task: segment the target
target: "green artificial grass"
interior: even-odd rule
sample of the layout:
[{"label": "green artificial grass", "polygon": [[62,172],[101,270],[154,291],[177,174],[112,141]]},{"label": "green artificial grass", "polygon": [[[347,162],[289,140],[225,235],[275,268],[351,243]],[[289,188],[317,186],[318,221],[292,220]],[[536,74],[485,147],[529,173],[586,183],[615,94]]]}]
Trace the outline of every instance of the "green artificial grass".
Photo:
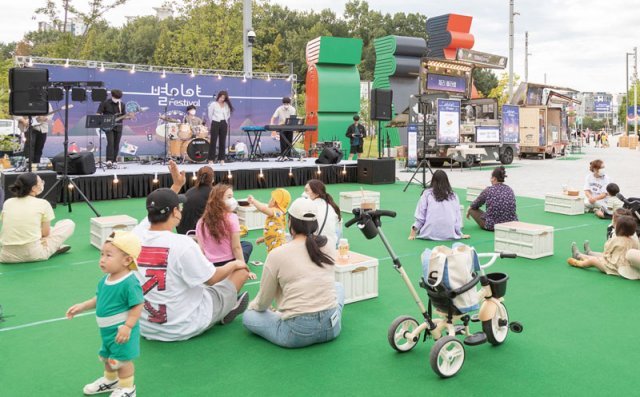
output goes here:
[{"label": "green artificial grass", "polygon": [[[492,269],[510,274],[505,302],[512,320],[522,321],[524,333],[509,335],[503,346],[466,347],[466,362],[458,375],[445,381],[438,378],[429,367],[429,353],[433,340],[421,343],[411,352],[398,354],[387,344],[387,327],[398,315],[420,316],[419,312],[379,239],[367,240],[355,227],[344,230],[353,251],[379,258],[379,298],[346,305],[344,310],[342,335],[333,342],[295,350],[281,349],[244,330],[239,319],[227,326],[218,326],[191,341],[172,343],[142,341],[142,356],[135,361],[137,390],[143,396],[198,396],[221,395],[265,396],[380,396],[445,393],[451,396],[538,396],[631,395],[634,391],[636,349],[628,346],[618,353],[613,342],[634,341],[640,320],[634,313],[639,287],[638,283],[566,265],[570,242],[589,239],[594,249],[603,246],[607,222],[590,215],[573,216],[545,213],[543,200],[518,197],[518,213],[521,221],[555,226],[555,255],[537,260],[524,259],[500,260]],[[62,318],[69,306],[93,296],[101,273],[97,265],[98,250],[89,245],[89,218],[93,215],[85,204],[76,203],[70,215],[63,206],[56,209],[58,219],[69,217],[77,223],[71,251],[46,262],[0,266],[0,300],[6,319],[0,325],[0,387],[4,396],[82,396],[82,387],[103,373],[96,356],[100,344],[98,330],[93,315],[17,328],[37,322]],[[396,219],[384,219],[382,227],[416,287],[420,274],[419,257],[423,250],[443,243],[407,240],[420,188],[414,185],[402,194],[403,183],[365,188],[381,192],[381,207],[397,211]],[[128,214],[139,219],[144,215],[143,199],[95,202],[102,215]],[[464,231],[472,236],[466,242],[482,253],[493,250],[493,236],[466,219]],[[328,185],[328,190],[337,199],[340,191],[360,190],[359,184]],[[239,198],[249,193],[266,202],[270,189],[236,193]],[[265,261],[264,246],[256,246],[251,260]],[[259,288],[256,281],[245,287],[253,297]],[[299,197],[303,187],[290,188],[293,197]],[[261,231],[251,231],[247,239],[255,241]],[[457,191],[464,203],[465,191]],[[418,291],[426,303],[425,290]],[[604,336],[606,328],[613,338]]]}]

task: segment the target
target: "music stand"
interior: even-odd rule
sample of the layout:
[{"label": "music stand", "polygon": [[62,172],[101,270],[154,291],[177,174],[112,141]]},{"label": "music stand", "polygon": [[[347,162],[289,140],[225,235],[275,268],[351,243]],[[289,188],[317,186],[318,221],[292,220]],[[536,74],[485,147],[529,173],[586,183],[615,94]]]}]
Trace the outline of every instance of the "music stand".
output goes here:
[{"label": "music stand", "polygon": [[99,129],[98,135],[99,139],[99,153],[98,160],[96,165],[104,171],[105,171],[105,164],[102,160],[102,135],[103,131],[112,129],[115,125],[115,115],[87,115],[86,118],[85,128],[90,128]]}]

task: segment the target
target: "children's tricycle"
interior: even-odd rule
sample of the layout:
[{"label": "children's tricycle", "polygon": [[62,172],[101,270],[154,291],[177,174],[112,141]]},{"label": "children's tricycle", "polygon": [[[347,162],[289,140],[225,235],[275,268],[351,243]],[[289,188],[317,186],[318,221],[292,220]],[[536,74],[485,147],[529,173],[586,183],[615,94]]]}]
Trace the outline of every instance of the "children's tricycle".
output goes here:
[{"label": "children's tricycle", "polygon": [[[517,322],[509,322],[509,317],[504,301],[508,276],[503,273],[491,273],[485,274],[484,270],[494,264],[497,258],[515,258],[516,254],[498,253],[488,253],[478,254],[471,248],[462,244],[454,245],[453,250],[443,246],[435,248],[431,254],[423,258],[423,274],[418,285],[426,289],[429,300],[426,308],[396,255],[382,231],[380,218],[384,216],[395,217],[396,212],[383,210],[362,210],[358,208],[353,210],[355,217],[346,223],[346,228],[356,224],[368,240],[379,235],[393,262],[394,267],[400,274],[421,312],[424,321],[420,322],[413,317],[404,315],[397,318],[391,323],[388,332],[388,340],[392,348],[399,352],[408,352],[416,346],[423,331],[423,341],[432,336],[435,341],[430,354],[430,364],[435,373],[444,379],[456,375],[463,365],[465,358],[465,350],[464,345],[473,346],[488,342],[496,346],[502,344],[507,337],[509,330],[518,333],[522,332],[523,326]],[[482,331],[471,333],[469,325],[472,322],[482,322]],[[488,258],[488,262],[481,266],[478,258]],[[461,342],[455,335],[460,335],[465,338]],[[479,282],[481,288],[475,288]]]}]

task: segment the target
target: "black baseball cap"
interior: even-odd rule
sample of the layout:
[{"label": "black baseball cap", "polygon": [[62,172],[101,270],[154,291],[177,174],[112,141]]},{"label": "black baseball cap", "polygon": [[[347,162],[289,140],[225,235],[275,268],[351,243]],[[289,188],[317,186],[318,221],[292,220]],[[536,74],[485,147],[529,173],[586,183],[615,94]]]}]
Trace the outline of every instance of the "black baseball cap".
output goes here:
[{"label": "black baseball cap", "polygon": [[146,202],[146,207],[149,214],[165,214],[182,204],[186,203],[187,199],[185,195],[179,195],[170,189],[168,188],[159,188],[148,195]]}]

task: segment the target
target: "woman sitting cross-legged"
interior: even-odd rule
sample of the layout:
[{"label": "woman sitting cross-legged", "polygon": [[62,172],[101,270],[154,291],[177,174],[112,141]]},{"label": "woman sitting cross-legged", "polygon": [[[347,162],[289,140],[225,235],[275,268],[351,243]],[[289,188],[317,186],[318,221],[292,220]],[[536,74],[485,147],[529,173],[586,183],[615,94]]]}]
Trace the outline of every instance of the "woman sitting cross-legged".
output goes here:
[{"label": "woman sitting cross-legged", "polygon": [[[491,175],[491,185],[482,191],[476,199],[470,206],[467,212],[467,218],[472,217],[477,224],[484,230],[493,231],[496,224],[514,221],[518,220],[516,213],[516,200],[512,189],[504,183],[506,176],[506,170],[502,165],[494,169]],[[486,212],[480,211],[480,207],[486,204]]]},{"label": "woman sitting cross-legged", "polygon": [[70,247],[62,244],[74,233],[75,224],[72,220],[66,219],[59,221],[52,228],[51,223],[55,216],[49,201],[36,197],[44,191],[44,181],[34,173],[25,173],[18,176],[15,183],[9,187],[15,197],[8,199],[4,204],[1,215],[3,224],[0,234],[0,243],[2,247],[0,251],[0,262],[7,263],[17,263],[47,260],[53,255],[68,251]]},{"label": "woman sitting cross-legged", "polygon": [[572,257],[567,260],[569,265],[582,268],[595,267],[602,272],[611,275],[618,275],[628,279],[640,279],[640,268],[636,266],[637,264],[629,260],[628,256],[628,252],[639,248],[638,240],[633,238],[636,232],[637,222],[632,216],[621,216],[616,220],[615,232],[615,236],[608,240],[605,244],[603,253],[593,252],[588,252],[583,254],[578,251],[575,243],[572,244]]},{"label": "woman sitting cross-legged", "polygon": [[[310,200],[302,198],[294,201],[289,210],[289,230],[294,240],[272,250],[267,256],[257,297],[252,301],[243,316],[243,325],[250,331],[279,346],[291,348],[297,348],[319,343],[327,342],[336,338],[341,333],[341,316],[344,303],[344,290],[341,284],[335,282],[334,259],[336,255],[335,246],[328,244],[325,236],[314,235],[318,227],[317,216],[317,205]],[[277,307],[275,309],[270,306],[275,299]]]},{"label": "woman sitting cross-legged", "polygon": [[441,170],[437,170],[433,175],[430,188],[425,190],[421,196],[415,211],[415,222],[411,228],[409,239],[412,240],[416,238],[432,240],[451,240],[465,238],[470,236],[462,234],[462,218],[460,210],[460,203],[457,195],[453,192],[446,173]]}]

